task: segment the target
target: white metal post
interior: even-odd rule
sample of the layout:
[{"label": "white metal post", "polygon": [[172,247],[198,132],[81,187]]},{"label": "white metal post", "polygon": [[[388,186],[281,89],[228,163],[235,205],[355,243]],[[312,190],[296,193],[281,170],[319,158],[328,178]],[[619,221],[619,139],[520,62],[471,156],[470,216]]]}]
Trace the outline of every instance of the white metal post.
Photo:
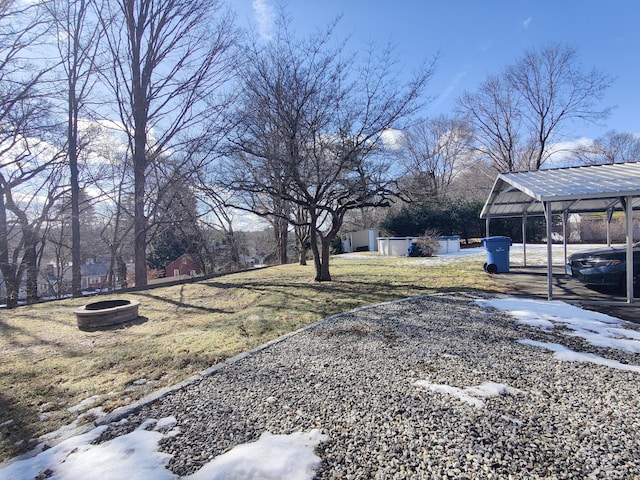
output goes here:
[{"label": "white metal post", "polygon": [[607,247],[611,247],[611,224],[613,216],[613,212],[614,213],[612,208],[611,208],[607,210],[606,215],[606,229],[607,243]]},{"label": "white metal post", "polygon": [[523,249],[523,259],[525,268],[527,266],[526,247],[527,242],[526,238],[526,234],[527,228],[526,230],[527,218],[527,213],[528,212],[524,211],[522,217],[522,227]]},{"label": "white metal post", "polygon": [[633,303],[634,295],[634,290],[633,279],[634,275],[633,240],[633,220],[632,197],[625,197],[625,209],[627,233],[626,236],[626,279],[627,301],[629,303]]},{"label": "white metal post", "polygon": [[563,212],[563,218],[562,216],[563,224],[563,237],[564,257],[564,261],[563,265],[567,264],[567,226],[569,214],[569,213],[568,209]]},{"label": "white metal post", "polygon": [[552,223],[551,202],[544,202],[545,217],[546,221],[547,245],[547,257],[548,295],[548,300],[550,301],[553,299],[552,288],[553,266],[552,263],[552,241],[551,237],[552,229]]}]

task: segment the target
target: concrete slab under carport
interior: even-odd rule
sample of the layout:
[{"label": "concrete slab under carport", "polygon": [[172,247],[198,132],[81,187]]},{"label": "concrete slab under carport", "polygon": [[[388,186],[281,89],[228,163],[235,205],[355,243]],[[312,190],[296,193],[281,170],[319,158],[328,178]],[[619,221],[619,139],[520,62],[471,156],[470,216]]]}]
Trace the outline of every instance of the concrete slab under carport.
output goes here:
[{"label": "concrete slab under carport", "polygon": [[[564,302],[640,324],[640,303],[626,303],[625,292],[605,287],[588,286],[566,274],[563,266],[553,266],[553,272],[552,281],[554,294],[552,299]],[[547,266],[515,266],[511,265],[509,273],[494,274],[494,278],[509,287],[509,294],[515,296],[521,296],[533,299],[547,300],[548,289]]]}]

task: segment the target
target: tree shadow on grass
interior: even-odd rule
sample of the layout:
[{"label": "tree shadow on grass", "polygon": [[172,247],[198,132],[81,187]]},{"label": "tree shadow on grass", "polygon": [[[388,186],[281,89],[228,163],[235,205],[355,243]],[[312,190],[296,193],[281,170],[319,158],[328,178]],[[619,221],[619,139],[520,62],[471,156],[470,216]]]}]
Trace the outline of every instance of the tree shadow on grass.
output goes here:
[{"label": "tree shadow on grass", "polygon": [[23,453],[35,447],[36,443],[33,439],[38,433],[35,427],[39,422],[39,417],[40,413],[33,409],[20,406],[4,393],[0,392],[0,462],[7,459]]},{"label": "tree shadow on grass", "polygon": [[[0,336],[10,345],[14,348],[28,348],[31,344],[36,343],[58,348],[65,348],[65,344],[62,342],[49,340],[41,337],[36,333],[32,332],[27,329],[13,325],[7,324],[0,319]],[[22,336],[27,338],[30,340],[25,342],[17,339]]]},{"label": "tree shadow on grass", "polygon": [[[263,294],[259,304],[264,308],[276,310],[290,310],[289,306],[282,301],[282,297],[293,302],[297,300],[296,305],[291,307],[295,310],[319,314],[320,318],[356,308],[366,306],[389,302],[409,297],[425,294],[446,293],[451,291],[451,287],[429,287],[407,282],[401,283],[391,283],[384,279],[378,282],[336,279],[330,282],[315,282],[287,283],[283,281],[261,281],[225,282],[209,281],[204,284],[213,288],[222,289],[243,289],[250,290]],[[466,291],[476,291],[471,288],[461,288],[455,290]]]},{"label": "tree shadow on grass", "polygon": [[[173,300],[169,298],[158,295],[154,295],[148,292],[138,292],[138,296],[144,297],[161,302],[164,302],[168,304],[173,305],[178,308],[191,309],[199,310],[203,312],[215,314],[232,313],[232,311],[217,308],[213,308],[200,305],[196,305],[191,303],[186,302],[182,296],[180,300]],[[144,305],[141,301],[141,307],[144,308]]]}]

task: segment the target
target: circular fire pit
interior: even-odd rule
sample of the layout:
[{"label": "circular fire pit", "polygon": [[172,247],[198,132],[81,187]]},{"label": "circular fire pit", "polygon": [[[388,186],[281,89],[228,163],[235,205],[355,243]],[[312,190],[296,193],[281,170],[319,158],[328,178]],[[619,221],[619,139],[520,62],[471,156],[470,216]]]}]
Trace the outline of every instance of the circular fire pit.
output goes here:
[{"label": "circular fire pit", "polygon": [[138,311],[139,301],[121,300],[108,300],[90,303],[73,311],[77,318],[78,327],[82,330],[92,330],[115,325],[134,320],[139,317]]}]

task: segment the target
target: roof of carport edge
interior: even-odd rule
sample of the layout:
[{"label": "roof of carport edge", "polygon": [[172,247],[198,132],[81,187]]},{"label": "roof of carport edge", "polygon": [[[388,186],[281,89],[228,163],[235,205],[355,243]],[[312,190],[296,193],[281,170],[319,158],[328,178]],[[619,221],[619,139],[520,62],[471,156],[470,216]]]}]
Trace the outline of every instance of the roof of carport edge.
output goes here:
[{"label": "roof of carport edge", "polygon": [[626,163],[622,164],[586,166],[522,172],[513,172],[498,174],[491,192],[485,204],[480,217],[500,218],[522,216],[525,212],[529,215],[544,215],[543,202],[551,202],[552,213],[562,213],[566,211],[573,213],[604,212],[610,209],[621,210],[620,197],[632,197],[632,208],[640,210],[640,163]]}]

